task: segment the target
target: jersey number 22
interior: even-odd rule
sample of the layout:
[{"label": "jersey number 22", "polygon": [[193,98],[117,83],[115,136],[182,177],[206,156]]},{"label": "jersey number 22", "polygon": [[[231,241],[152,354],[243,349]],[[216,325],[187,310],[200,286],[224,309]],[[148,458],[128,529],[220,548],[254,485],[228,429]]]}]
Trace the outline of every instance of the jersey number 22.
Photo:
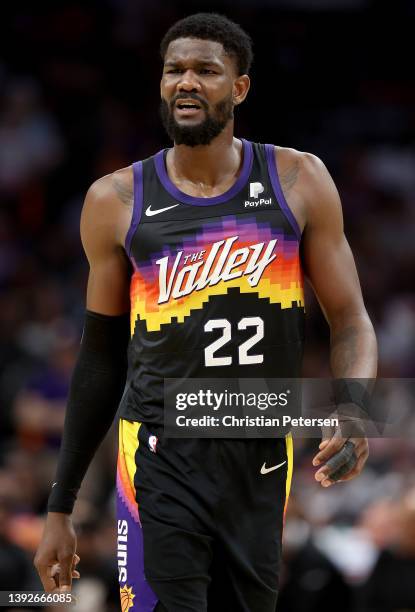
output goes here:
[{"label": "jersey number 22", "polygon": [[[212,319],[207,321],[204,327],[204,332],[211,332],[216,329],[222,329],[222,335],[217,339],[205,348],[205,366],[227,366],[232,364],[232,356],[223,356],[219,357],[214,355],[216,351],[226,344],[231,340],[232,334],[231,323],[226,319]],[[240,365],[247,365],[263,363],[263,354],[248,354],[249,350],[264,337],[264,323],[262,319],[257,317],[245,317],[240,320],[237,326],[239,330],[244,330],[250,327],[256,328],[255,333],[238,347],[238,361]]]}]

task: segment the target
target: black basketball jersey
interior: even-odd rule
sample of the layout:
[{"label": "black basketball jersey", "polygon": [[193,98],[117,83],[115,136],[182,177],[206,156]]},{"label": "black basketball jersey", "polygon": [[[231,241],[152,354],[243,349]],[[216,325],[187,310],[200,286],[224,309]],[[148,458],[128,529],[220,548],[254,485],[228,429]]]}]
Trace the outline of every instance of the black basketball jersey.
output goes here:
[{"label": "black basketball jersey", "polygon": [[166,168],[166,149],[134,166],[134,207],[131,225],[126,238],[126,250],[134,267],[131,282],[131,334],[128,381],[121,405],[120,415],[126,419],[163,423],[163,378],[229,378],[300,377],[304,331],[304,300],[299,248],[300,230],[283,194],[276,169],[273,145],[262,145],[243,140],[243,162],[240,174],[234,185],[222,195],[209,198],[194,197],[180,191],[169,179]]}]

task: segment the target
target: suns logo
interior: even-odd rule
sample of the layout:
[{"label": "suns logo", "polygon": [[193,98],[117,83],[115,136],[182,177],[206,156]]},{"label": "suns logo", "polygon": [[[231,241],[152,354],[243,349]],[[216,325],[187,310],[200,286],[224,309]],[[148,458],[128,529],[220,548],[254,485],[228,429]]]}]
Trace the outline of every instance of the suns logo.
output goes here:
[{"label": "suns logo", "polygon": [[132,587],[128,587],[126,584],[123,588],[120,588],[120,590],[121,612],[126,612],[131,608],[132,608],[134,604],[133,601],[135,597],[135,595],[132,591]]}]

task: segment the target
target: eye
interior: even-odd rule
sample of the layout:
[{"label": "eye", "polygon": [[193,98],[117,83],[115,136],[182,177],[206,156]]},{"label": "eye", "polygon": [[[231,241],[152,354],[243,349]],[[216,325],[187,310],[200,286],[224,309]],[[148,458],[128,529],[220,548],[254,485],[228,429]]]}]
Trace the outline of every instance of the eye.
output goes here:
[{"label": "eye", "polygon": [[216,74],[216,72],[214,70],[210,69],[201,69],[200,72],[202,74]]},{"label": "eye", "polygon": [[165,70],[165,73],[168,74],[177,74],[182,72],[182,70],[178,68],[172,68]]}]

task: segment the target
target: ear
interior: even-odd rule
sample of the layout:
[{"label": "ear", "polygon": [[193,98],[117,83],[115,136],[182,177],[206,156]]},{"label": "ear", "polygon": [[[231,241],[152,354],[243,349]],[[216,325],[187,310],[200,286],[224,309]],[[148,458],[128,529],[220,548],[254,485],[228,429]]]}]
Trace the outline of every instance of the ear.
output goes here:
[{"label": "ear", "polygon": [[236,78],[233,84],[233,102],[235,106],[241,104],[245,99],[248,93],[250,86],[250,80],[249,76],[245,74],[240,76]]}]

